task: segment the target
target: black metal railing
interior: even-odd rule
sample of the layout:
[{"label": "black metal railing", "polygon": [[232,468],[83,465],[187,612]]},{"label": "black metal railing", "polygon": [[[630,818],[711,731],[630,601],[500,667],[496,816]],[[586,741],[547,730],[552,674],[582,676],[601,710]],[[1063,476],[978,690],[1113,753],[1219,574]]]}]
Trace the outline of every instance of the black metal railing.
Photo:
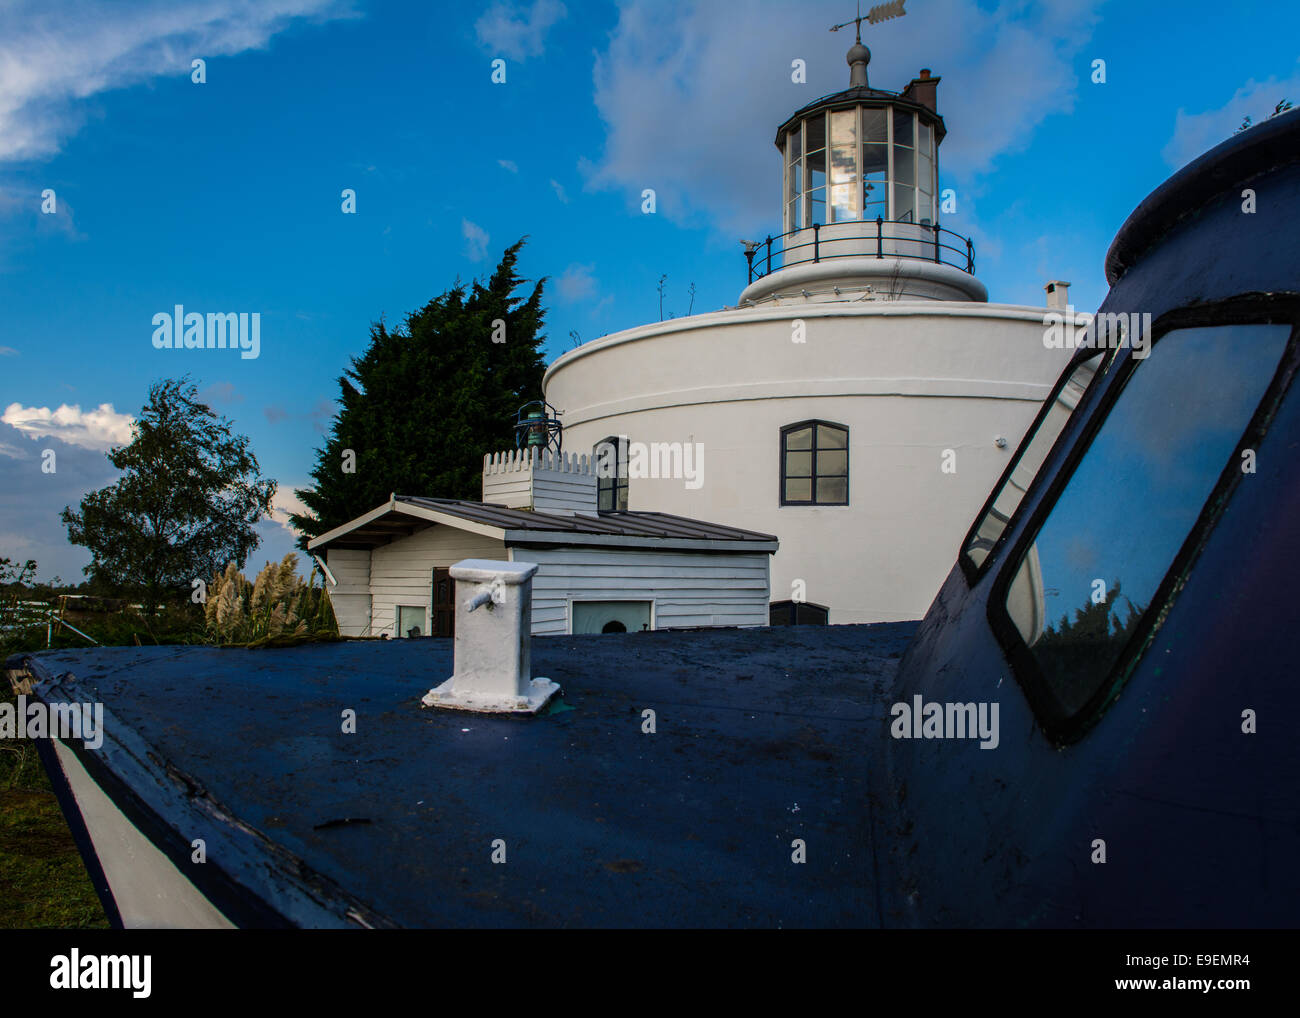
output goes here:
[{"label": "black metal railing", "polygon": [[[938,226],[877,220],[837,223],[829,226],[821,224],[767,238],[764,242],[746,250],[750,283],[784,267],[847,257],[908,258],[944,264],[974,275],[974,246],[970,239]],[[822,230],[833,231],[832,235],[822,238]]]}]

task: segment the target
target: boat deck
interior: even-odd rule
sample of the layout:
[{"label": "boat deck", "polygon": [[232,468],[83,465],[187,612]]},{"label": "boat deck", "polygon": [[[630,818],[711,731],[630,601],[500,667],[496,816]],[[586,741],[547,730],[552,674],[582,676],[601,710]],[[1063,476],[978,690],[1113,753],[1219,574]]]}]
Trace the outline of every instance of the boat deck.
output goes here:
[{"label": "boat deck", "polygon": [[[867,783],[889,729],[886,691],[916,623],[539,638],[532,642],[533,673],[561,683],[563,700],[536,718],[492,717],[421,707],[420,696],[452,674],[452,641],[430,639],[309,645],[291,649],[117,648],[38,653],[11,659],[43,701],[103,702],[106,740],[98,751],[72,747],[114,802],[239,925],[520,927],[609,926],[864,927],[880,924],[874,848],[882,822]],[[194,838],[205,840],[207,863],[189,861]],[[356,711],[355,735],[342,733],[344,710]],[[791,862],[795,838],[806,843],[806,863]],[[643,733],[645,709],[655,711],[655,734]],[[496,839],[504,842],[505,863],[492,862]]]}]

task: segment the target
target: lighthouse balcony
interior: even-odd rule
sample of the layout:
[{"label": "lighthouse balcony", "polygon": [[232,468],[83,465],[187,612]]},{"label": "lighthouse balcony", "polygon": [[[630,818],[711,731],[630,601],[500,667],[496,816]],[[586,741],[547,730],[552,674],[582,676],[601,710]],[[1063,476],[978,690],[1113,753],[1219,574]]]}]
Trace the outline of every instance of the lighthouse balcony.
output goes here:
[{"label": "lighthouse balcony", "polygon": [[818,224],[772,237],[746,248],[748,283],[739,303],[756,303],[777,297],[825,300],[890,299],[987,300],[987,290],[974,276],[975,254],[972,240],[936,225],[874,220]]}]

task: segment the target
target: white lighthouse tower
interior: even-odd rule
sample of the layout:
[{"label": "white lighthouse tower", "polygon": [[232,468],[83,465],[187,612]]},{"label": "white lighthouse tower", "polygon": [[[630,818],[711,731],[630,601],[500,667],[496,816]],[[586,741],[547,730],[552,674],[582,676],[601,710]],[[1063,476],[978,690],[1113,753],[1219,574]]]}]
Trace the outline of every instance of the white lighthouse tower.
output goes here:
[{"label": "white lighthouse tower", "polygon": [[[777,130],[782,198],[773,235],[746,243],[744,289],[733,309],[643,326],[600,338],[558,357],[545,374],[546,398],[565,414],[565,448],[587,450],[611,440],[619,447],[618,477],[602,486],[603,509],[657,510],[773,534],[781,545],[772,563],[770,599],[787,619],[790,602],[808,605],[801,617],[824,617],[832,624],[921,618],[956,557],[959,544],[1070,354],[1044,345],[1044,307],[989,303],[970,241],[940,226],[939,148],[947,131],[936,101],[940,79],[924,69],[898,94],[868,85],[869,52],[859,41],[848,52],[849,87],[795,111]],[[672,476],[675,453],[694,449],[692,477]]]}]

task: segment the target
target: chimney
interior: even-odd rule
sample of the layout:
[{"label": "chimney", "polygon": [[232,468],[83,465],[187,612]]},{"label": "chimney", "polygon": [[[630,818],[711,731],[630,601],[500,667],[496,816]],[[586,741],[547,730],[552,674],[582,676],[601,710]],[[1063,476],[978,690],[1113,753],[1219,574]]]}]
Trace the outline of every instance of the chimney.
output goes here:
[{"label": "chimney", "polygon": [[937,86],[942,78],[932,75],[930,68],[924,68],[919,71],[919,76],[915,78],[906,86],[901,94],[902,98],[909,100],[925,107],[937,114]]},{"label": "chimney", "polygon": [[482,480],[482,501],[512,508],[531,510],[559,515],[596,514],[598,510],[597,476],[592,456],[560,453],[537,447],[485,455]]},{"label": "chimney", "polygon": [[1053,280],[1045,284],[1046,298],[1046,307],[1063,311],[1068,309],[1068,289],[1071,284],[1065,281]]},{"label": "chimney", "polygon": [[465,559],[449,569],[456,593],[453,676],[423,696],[423,705],[486,713],[534,714],[560,692],[560,686],[546,678],[531,678],[530,670],[532,578],[539,568],[534,563]]}]

